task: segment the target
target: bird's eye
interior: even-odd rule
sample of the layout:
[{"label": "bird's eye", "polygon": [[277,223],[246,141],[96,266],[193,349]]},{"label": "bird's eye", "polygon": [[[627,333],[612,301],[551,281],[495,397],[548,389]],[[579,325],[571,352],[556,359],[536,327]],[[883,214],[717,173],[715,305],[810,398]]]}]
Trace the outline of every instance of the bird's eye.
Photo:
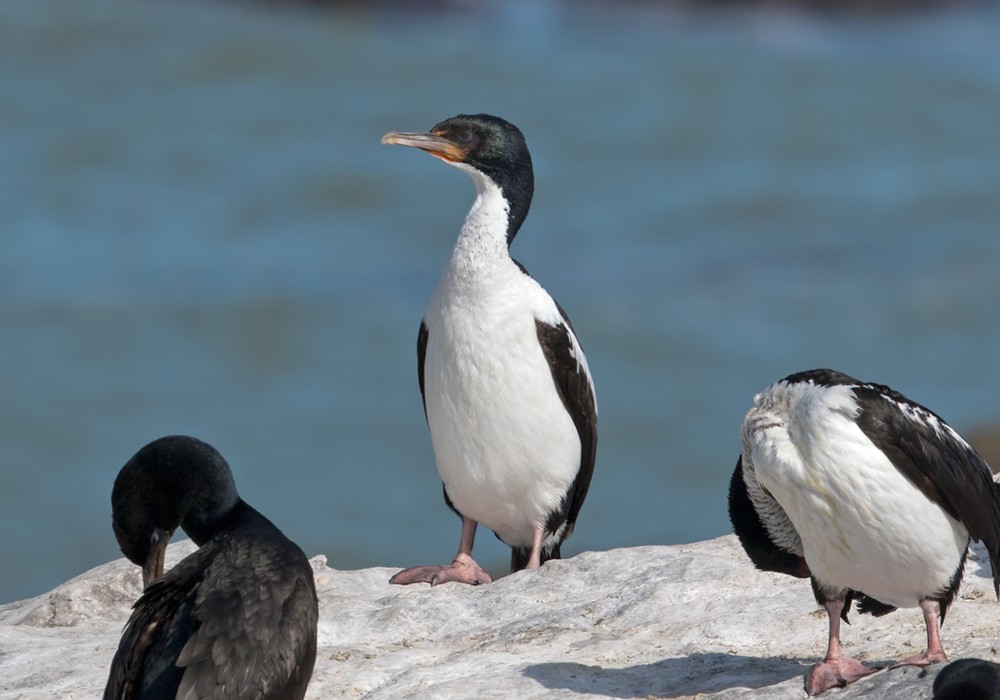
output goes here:
[{"label": "bird's eye", "polygon": [[460,143],[465,144],[469,144],[473,142],[475,135],[471,130],[466,129],[461,131],[457,135],[456,140]]}]

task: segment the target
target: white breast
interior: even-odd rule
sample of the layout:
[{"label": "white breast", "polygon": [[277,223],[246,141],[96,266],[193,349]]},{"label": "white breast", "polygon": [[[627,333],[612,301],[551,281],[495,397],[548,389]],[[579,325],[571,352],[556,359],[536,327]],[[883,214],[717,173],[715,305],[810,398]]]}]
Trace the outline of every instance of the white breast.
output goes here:
[{"label": "white breast", "polygon": [[506,240],[495,241],[497,219],[507,217],[502,197],[486,188],[478,197],[425,315],[428,337],[424,368],[425,404],[439,473],[457,510],[492,529],[509,545],[529,545],[536,524],[544,524],[548,514],[558,507],[580,468],[580,443],[576,429],[555,388],[552,375],[536,336],[536,318],[554,324],[562,320],[553,299],[530,277],[522,272],[506,253]]},{"label": "white breast", "polygon": [[916,488],[864,434],[854,419],[859,409],[849,386],[775,385],[758,397],[745,422],[746,440],[757,478],[786,511],[802,541],[805,558],[814,576],[826,586],[859,590],[880,601],[898,607],[915,607],[921,597],[937,593],[947,586],[957,568],[969,538],[966,529]]}]

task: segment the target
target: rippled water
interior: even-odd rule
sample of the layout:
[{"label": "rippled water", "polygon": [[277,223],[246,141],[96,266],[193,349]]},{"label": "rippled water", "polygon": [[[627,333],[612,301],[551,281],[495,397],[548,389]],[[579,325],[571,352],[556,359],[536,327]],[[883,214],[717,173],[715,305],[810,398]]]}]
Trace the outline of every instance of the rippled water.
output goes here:
[{"label": "rippled water", "polygon": [[[576,533],[564,552],[706,538],[726,532],[725,490],[739,448],[738,427],[755,391],[792,371],[824,365],[890,384],[938,411],[961,431],[997,418],[1000,274],[1000,16],[993,5],[935,15],[830,18],[763,11],[698,14],[631,6],[620,15],[598,6],[579,12],[557,3],[513,3],[491,13],[385,14],[206,4],[60,1],[0,3],[0,522],[0,602],[35,594],[118,554],[110,527],[110,489],[117,470],[144,442],[180,431],[209,440],[229,458],[243,495],[311,553],[326,553],[337,568],[445,562],[455,553],[459,527],[441,499],[415,377],[415,337],[422,311],[474,192],[467,177],[417,152],[379,146],[383,131],[424,129],[457,112],[491,111],[517,123],[526,132],[536,167],[536,201],[513,252],[568,310],[583,341],[598,387],[601,427],[597,472]],[[484,534],[476,545],[481,560],[502,572],[507,550]]]}]

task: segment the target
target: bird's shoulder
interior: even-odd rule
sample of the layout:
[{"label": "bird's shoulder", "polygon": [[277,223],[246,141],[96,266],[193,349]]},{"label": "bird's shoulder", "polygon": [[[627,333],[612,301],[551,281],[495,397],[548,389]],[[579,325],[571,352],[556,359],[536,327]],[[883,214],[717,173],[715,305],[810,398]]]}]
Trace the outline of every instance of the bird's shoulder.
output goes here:
[{"label": "bird's shoulder", "polygon": [[198,625],[181,650],[176,663],[186,669],[180,688],[181,696],[194,689],[193,697],[224,697],[226,693],[240,697],[287,697],[279,692],[283,684],[301,674],[302,659],[307,659],[310,673],[315,653],[318,608],[313,575],[307,558],[297,546],[272,527],[256,529],[248,535],[241,533],[223,534],[204,545],[212,551],[210,563],[204,568],[191,612]]},{"label": "bird's shoulder", "polygon": [[1000,502],[991,469],[974,448],[937,414],[886,386],[874,384],[859,384],[854,391],[860,410],[857,419],[860,429],[888,458],[896,467],[930,499],[946,510],[952,517],[966,525],[974,539],[986,539],[992,550],[1000,548]]}]

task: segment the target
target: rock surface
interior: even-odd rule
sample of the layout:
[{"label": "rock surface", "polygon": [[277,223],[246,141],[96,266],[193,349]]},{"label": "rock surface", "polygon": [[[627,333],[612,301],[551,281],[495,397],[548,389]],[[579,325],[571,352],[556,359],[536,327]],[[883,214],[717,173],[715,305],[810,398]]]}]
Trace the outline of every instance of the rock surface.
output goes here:
[{"label": "rock surface", "polygon": [[[308,698],[540,698],[804,698],[802,675],[825,650],[826,618],[814,603],[808,582],[754,570],[732,535],[691,545],[655,546],[585,553],[476,588],[458,585],[395,587],[386,583],[396,568],[336,571],[320,556],[312,559],[320,601],[319,653]],[[0,607],[0,698],[99,698],[123,625],[140,590],[139,569],[122,559],[95,568],[41,596]],[[969,655],[998,661],[1000,608],[995,600],[985,551],[973,548],[960,596],[949,612],[943,633],[945,647],[953,659]],[[923,649],[925,638],[919,609],[909,609],[879,619],[853,614],[842,635],[846,652],[868,663],[886,663]],[[829,691],[823,698],[930,699],[932,682],[940,667],[925,670],[906,668],[882,671],[848,688]],[[188,541],[169,546],[168,566],[194,549]]]}]

